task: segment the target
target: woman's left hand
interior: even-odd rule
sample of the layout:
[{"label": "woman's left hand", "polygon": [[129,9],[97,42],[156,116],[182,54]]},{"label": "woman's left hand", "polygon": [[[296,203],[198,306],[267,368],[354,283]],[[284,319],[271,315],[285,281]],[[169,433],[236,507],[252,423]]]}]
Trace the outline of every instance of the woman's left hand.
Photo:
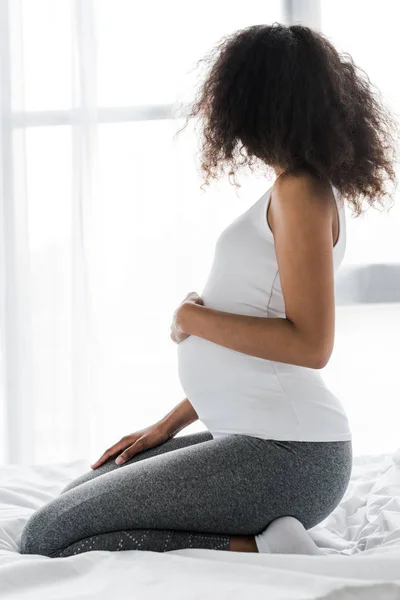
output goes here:
[{"label": "woman's left hand", "polygon": [[187,303],[198,304],[203,305],[203,302],[199,295],[195,292],[190,292],[185,298],[175,311],[173,315],[172,323],[170,329],[171,333],[170,336],[172,340],[178,344],[190,335],[185,333],[180,329],[180,317],[183,306]]}]

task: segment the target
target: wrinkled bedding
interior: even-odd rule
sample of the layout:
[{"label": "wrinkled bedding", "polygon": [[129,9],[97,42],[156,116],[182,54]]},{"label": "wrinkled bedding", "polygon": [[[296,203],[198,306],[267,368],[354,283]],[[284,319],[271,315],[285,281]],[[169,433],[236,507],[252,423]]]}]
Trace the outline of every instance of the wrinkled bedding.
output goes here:
[{"label": "wrinkled bedding", "polygon": [[56,496],[68,482],[90,468],[85,461],[24,466],[11,465],[0,467],[0,600],[94,599],[107,600],[120,597],[154,599],[264,598],[269,600],[308,599],[325,599],[400,600],[400,450],[392,454],[355,457],[350,485],[340,505],[325,521],[309,531],[318,545],[326,549],[327,556],[264,555],[192,549],[169,552],[163,554],[137,551],[113,552],[97,551],[59,559],[18,554],[20,534],[27,519],[36,509]]}]

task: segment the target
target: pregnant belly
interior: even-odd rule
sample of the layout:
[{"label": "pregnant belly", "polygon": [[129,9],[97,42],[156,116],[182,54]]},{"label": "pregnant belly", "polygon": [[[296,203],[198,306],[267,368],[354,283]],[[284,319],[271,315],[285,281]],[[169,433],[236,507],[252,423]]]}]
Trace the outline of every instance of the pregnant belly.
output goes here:
[{"label": "pregnant belly", "polygon": [[282,390],[270,361],[247,355],[224,347],[195,336],[191,335],[178,345],[178,373],[183,390],[193,405],[200,419],[206,422],[210,417],[233,411],[242,412],[245,405],[249,409],[262,401],[264,405],[282,396]]},{"label": "pregnant belly", "polygon": [[311,369],[250,356],[218,345],[193,335],[178,344],[178,371],[182,388],[195,409],[199,418],[211,431],[225,431],[246,433],[252,435],[282,439],[313,439],[317,435],[332,434],[333,439],[342,439],[334,436],[341,435],[348,430],[347,418],[340,402],[326,386],[318,371]]}]

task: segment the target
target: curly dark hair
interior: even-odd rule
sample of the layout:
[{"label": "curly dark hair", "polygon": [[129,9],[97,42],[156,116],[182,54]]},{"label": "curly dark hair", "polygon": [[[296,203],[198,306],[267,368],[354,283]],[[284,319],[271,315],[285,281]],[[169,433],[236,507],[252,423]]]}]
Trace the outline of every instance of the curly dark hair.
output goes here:
[{"label": "curly dark hair", "polygon": [[390,187],[396,187],[395,168],[398,132],[395,119],[384,105],[379,92],[371,83],[366,73],[355,65],[350,55],[339,53],[325,36],[305,26],[274,24],[249,26],[226,36],[196,65],[206,64],[207,72],[188,114],[184,129],[192,117],[201,117],[201,169],[206,178],[201,187],[225,174],[227,167],[236,187],[241,187],[234,178],[239,167],[248,166],[252,172],[256,166],[282,169],[289,172],[307,171],[335,186],[357,216],[363,211],[363,201],[371,206],[391,197]]}]

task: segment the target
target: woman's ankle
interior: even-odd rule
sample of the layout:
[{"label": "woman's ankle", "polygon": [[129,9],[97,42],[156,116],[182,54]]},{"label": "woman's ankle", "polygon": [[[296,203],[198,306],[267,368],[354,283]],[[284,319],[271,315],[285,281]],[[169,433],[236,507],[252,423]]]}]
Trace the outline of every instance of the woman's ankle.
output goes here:
[{"label": "woman's ankle", "polygon": [[230,536],[229,551],[240,552],[258,552],[258,551],[254,536],[247,536],[240,535],[236,536]]}]

